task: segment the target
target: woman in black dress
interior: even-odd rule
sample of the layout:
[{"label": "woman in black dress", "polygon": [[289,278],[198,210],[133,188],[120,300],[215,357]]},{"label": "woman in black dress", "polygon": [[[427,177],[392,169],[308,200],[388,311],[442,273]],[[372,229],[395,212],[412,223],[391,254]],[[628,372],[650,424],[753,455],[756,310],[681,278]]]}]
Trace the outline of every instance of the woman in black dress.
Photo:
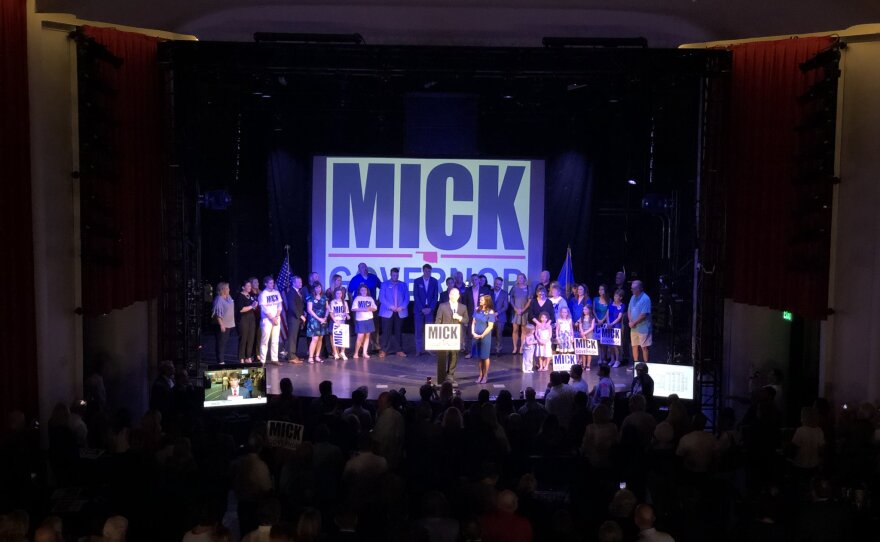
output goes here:
[{"label": "woman in black dress", "polygon": [[252,359],[251,355],[254,347],[255,331],[255,320],[253,315],[258,305],[251,297],[252,286],[250,281],[246,281],[242,286],[240,292],[235,295],[235,310],[239,335],[238,355],[241,363],[251,363]]}]

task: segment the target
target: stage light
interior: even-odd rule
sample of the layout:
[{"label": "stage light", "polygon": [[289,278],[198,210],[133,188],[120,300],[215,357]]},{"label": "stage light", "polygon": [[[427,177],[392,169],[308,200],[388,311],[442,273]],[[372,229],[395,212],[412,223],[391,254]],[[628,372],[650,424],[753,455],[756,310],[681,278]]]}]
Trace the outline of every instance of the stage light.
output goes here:
[{"label": "stage light", "polygon": [[783,320],[790,321],[794,320],[793,319],[793,315],[791,311],[784,311],[783,310],[782,315]]},{"label": "stage light", "polygon": [[220,211],[225,210],[231,205],[232,201],[231,195],[225,190],[219,189],[208,191],[204,194],[199,196],[198,201],[208,209]]},{"label": "stage light", "polygon": [[637,185],[637,180],[633,178],[631,178],[627,180],[627,183],[630,185]]}]

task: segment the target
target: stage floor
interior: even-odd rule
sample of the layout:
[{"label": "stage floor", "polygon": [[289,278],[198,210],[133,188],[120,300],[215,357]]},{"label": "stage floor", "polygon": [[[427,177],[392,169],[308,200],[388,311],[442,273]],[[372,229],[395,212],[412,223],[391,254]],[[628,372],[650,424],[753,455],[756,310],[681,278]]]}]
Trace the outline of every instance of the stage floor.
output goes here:
[{"label": "stage floor", "polygon": [[[373,354],[369,360],[353,359],[344,362],[325,358],[324,364],[310,364],[294,365],[282,360],[281,365],[267,364],[267,392],[277,395],[280,380],[286,377],[292,379],[295,395],[313,397],[318,395],[318,384],[324,380],[332,381],[335,394],[342,398],[349,398],[353,390],[361,386],[368,386],[370,399],[375,399],[381,391],[404,388],[408,399],[419,400],[418,390],[429,375],[436,382],[436,358],[431,354],[415,357],[414,335],[404,333],[403,346],[408,357],[402,358],[392,354],[383,359]],[[521,392],[531,385],[541,397],[549,381],[549,372],[527,374],[521,373],[521,357],[505,354],[492,356],[488,384],[482,385],[473,383],[479,373],[476,359],[465,359],[461,353],[455,375],[464,400],[474,400],[481,389],[487,388],[494,397],[502,389],[508,389],[516,400]],[[632,367],[629,363],[627,367],[612,369],[611,377],[618,391],[629,389],[633,376]],[[203,334],[202,353],[203,365],[214,362],[214,336]],[[664,342],[656,337],[651,349],[652,359],[661,362],[665,360],[668,350]],[[225,363],[236,364],[237,336],[232,336],[227,347]],[[598,372],[596,367],[584,374],[584,378],[592,388],[598,379]],[[512,341],[508,335],[502,338],[502,351],[512,351]],[[301,337],[298,350],[301,358],[306,350],[307,342]]]},{"label": "stage floor", "polygon": [[[280,380],[286,377],[292,380],[295,396],[318,396],[318,386],[321,381],[330,380],[333,384],[333,393],[342,398],[349,398],[353,390],[361,386],[368,387],[368,399],[375,399],[382,391],[405,388],[408,400],[418,400],[420,387],[430,375],[436,384],[437,358],[431,354],[403,358],[393,355],[381,359],[373,355],[369,360],[351,359],[347,361],[327,360],[322,363],[297,365],[284,362],[280,365],[266,364],[267,393],[277,395]],[[475,400],[481,389],[488,389],[493,397],[504,389],[508,389],[516,400],[527,387],[533,387],[541,398],[546,390],[550,372],[521,373],[521,356],[503,355],[491,357],[491,365],[487,384],[474,384],[479,372],[476,359],[466,359],[460,356],[456,372],[458,387],[464,400]],[[633,376],[631,369],[623,367],[612,369],[611,377],[618,391],[629,389]],[[598,369],[584,373],[584,378],[592,389],[598,379]]]}]

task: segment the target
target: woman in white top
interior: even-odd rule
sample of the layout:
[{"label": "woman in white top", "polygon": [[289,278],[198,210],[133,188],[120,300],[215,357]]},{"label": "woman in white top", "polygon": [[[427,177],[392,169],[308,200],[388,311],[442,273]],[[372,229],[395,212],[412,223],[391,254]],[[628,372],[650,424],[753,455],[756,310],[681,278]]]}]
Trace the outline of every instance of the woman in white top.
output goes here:
[{"label": "woman in white top", "polygon": [[352,301],[352,310],[355,314],[355,331],[357,335],[356,343],[353,357],[357,358],[362,345],[363,348],[363,359],[369,359],[368,351],[370,334],[375,331],[373,313],[378,309],[375,300],[370,296],[368,287],[363,283],[358,289],[357,295]]}]

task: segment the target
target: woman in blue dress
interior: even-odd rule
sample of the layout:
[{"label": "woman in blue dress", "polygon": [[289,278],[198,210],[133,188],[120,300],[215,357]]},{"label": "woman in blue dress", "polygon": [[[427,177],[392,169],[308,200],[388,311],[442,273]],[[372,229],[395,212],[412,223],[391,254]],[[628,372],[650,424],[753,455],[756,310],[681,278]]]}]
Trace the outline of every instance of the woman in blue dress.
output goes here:
[{"label": "woman in blue dress", "polygon": [[[612,303],[608,297],[606,292],[607,288],[605,284],[601,284],[598,289],[598,295],[593,301],[593,314],[595,318],[595,327],[597,330],[604,327],[608,320],[608,306]],[[608,355],[607,346],[603,345],[600,339],[598,347],[599,353],[598,359],[600,364],[605,363]],[[598,340],[602,337],[596,337]]]},{"label": "woman in blue dress", "polygon": [[308,363],[312,364],[324,361],[320,358],[321,342],[322,338],[327,332],[327,298],[322,295],[323,288],[320,282],[315,282],[312,287],[312,294],[306,297],[308,317],[306,327],[306,335],[311,338],[309,349]]},{"label": "woman in blue dress", "polygon": [[[626,312],[626,305],[623,303],[624,291],[619,289],[614,292],[612,304],[608,306],[608,314],[606,328],[611,329],[621,329],[623,316]],[[611,366],[615,368],[620,367],[620,354],[621,347],[616,345],[609,345],[608,348],[610,352]]]},{"label": "woman in blue dress", "polygon": [[480,377],[474,382],[480,384],[485,384],[487,380],[490,363],[490,358],[492,338],[492,332],[496,318],[492,296],[488,295],[483,295],[479,297],[479,305],[473,316],[471,323],[471,331],[474,341],[474,347],[477,351],[479,361]]},{"label": "woman in blue dress", "polygon": [[[589,297],[589,290],[585,284],[576,284],[573,289],[573,292],[568,304],[572,318],[580,320],[580,318],[583,314],[583,306],[590,306],[592,309],[592,302]],[[575,331],[576,337],[580,337],[580,331],[577,327]]]}]

